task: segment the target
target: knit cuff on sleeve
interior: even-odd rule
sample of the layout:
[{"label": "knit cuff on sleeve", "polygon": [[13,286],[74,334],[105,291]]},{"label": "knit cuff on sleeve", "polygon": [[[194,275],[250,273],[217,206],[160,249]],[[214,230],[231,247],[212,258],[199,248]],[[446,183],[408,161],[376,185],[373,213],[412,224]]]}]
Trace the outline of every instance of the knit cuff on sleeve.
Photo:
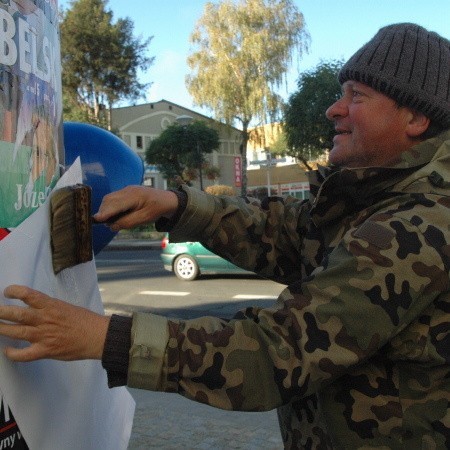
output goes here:
[{"label": "knit cuff on sleeve", "polygon": [[106,337],[105,344],[102,356],[102,365],[107,373],[108,385],[110,388],[118,386],[122,386],[127,384],[127,378],[129,362],[129,353],[131,345],[131,336],[132,318],[116,315],[112,315]]}]

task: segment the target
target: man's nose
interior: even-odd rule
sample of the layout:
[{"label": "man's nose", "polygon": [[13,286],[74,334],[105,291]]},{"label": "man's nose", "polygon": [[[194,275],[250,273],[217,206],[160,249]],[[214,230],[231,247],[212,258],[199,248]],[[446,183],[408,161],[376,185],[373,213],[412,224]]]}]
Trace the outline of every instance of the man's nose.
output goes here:
[{"label": "man's nose", "polygon": [[328,119],[332,121],[339,117],[347,116],[348,112],[348,107],[344,99],[340,98],[335,102],[327,109],[325,114],[327,118]]}]

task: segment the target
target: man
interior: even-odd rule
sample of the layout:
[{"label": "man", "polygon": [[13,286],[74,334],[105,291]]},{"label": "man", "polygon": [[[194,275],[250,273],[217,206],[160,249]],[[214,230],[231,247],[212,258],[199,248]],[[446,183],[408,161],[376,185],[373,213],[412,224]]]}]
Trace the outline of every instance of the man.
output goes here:
[{"label": "man", "polygon": [[21,362],[47,357],[67,360],[89,358],[102,359],[111,386],[123,384],[140,388],[173,392],[224,409],[257,411],[277,408],[285,448],[450,448],[450,353],[449,327],[450,211],[450,41],[411,23],[384,27],[345,64],[339,75],[343,96],[325,112],[335,124],[336,134],[330,156],[331,166],[311,173],[311,200],[271,197],[262,202],[248,198],[216,197],[184,186],[177,193],[133,186],[105,197],[96,218],[103,221],[121,211],[131,211],[112,226],[117,230],[156,220],[160,229],[170,229],[172,241],[197,240],[234,263],[287,285],[272,309],[249,308],[228,321],[207,317],[180,322],[149,314],[135,314],[132,318],[99,316],[22,286],[9,286],[5,297],[21,299],[30,307],[0,307],[0,318],[14,322],[0,325],[0,334],[31,342],[29,348],[6,348],[7,357]]}]

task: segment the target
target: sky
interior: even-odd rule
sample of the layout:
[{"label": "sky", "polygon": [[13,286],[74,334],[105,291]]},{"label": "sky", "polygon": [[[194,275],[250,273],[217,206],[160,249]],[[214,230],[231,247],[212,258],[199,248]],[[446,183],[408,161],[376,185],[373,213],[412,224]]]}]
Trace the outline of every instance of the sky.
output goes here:
[{"label": "sky", "polygon": [[[297,7],[304,16],[307,30],[310,36],[309,51],[298,61],[294,60],[287,77],[286,86],[278,93],[286,99],[296,91],[298,75],[305,71],[314,69],[321,61],[348,59],[359,47],[372,38],[380,27],[397,22],[413,22],[450,39],[450,0],[293,0]],[[207,111],[194,107],[192,98],[185,87],[185,77],[189,72],[186,60],[192,49],[189,38],[203,12],[207,0],[109,0],[106,7],[113,12],[113,22],[120,18],[129,17],[134,25],[134,36],[145,40],[153,36],[148,48],[147,56],[156,58],[146,73],[140,73],[139,80],[143,83],[152,83],[145,96],[138,103],[154,102],[164,99],[196,111],[209,115]],[[69,0],[60,0],[59,5],[66,8],[70,5]]]}]

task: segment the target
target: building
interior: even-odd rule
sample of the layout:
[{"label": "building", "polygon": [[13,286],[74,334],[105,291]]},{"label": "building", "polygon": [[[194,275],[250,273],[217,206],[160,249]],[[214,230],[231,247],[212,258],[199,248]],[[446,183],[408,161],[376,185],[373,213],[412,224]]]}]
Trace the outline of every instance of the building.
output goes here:
[{"label": "building", "polygon": [[296,159],[290,156],[278,157],[274,155],[272,149],[277,145],[277,141],[282,137],[282,125],[278,123],[265,124],[267,125],[251,128],[249,130],[249,139],[247,147],[247,151],[248,169],[258,168],[258,166],[266,164],[268,159],[272,159],[272,164],[283,165],[294,164],[296,163]]},{"label": "building", "polygon": [[[239,148],[241,141],[241,131],[186,108],[166,100],[161,100],[157,102],[111,109],[111,118],[112,128],[125,143],[145,161],[145,150],[153,139],[157,138],[165,128],[176,121],[177,117],[184,116],[189,116],[196,120],[206,121],[208,125],[217,129],[219,133],[220,148],[205,157],[210,164],[220,169],[220,178],[214,181],[203,176],[203,187],[213,184],[224,184],[234,187],[237,194],[240,194],[241,180],[241,158]],[[285,195],[290,194],[302,199],[308,197],[309,187],[305,172],[293,157],[272,157],[270,149],[281,131],[279,123],[250,130],[250,138],[248,143],[247,156],[248,163],[247,172],[247,185],[249,190],[269,188],[272,193],[279,195]],[[167,183],[155,166],[145,165],[144,184],[157,188],[166,189]],[[194,185],[200,185],[197,180]]]},{"label": "building", "polygon": [[258,190],[264,190],[265,193],[269,192],[275,195],[292,195],[304,200],[309,194],[309,185],[305,171],[297,162],[295,158],[288,156],[277,156],[270,151],[277,145],[277,140],[280,139],[282,132],[282,126],[278,123],[273,123],[258,127],[253,128],[249,130],[249,139],[247,149],[247,158],[248,162],[247,179],[248,190],[254,192]]},{"label": "building", "polygon": [[248,190],[254,193],[259,190],[265,193],[269,192],[273,195],[291,195],[301,199],[306,199],[309,195],[309,184],[306,172],[298,163],[283,165],[261,165],[260,169],[252,169],[247,171],[247,178]]},{"label": "building", "polygon": [[[111,116],[112,127],[121,139],[145,161],[145,151],[152,140],[158,137],[163,130],[181,116],[189,116],[196,120],[202,120],[207,122],[209,126],[216,128],[219,132],[220,148],[205,157],[211,165],[220,168],[220,183],[240,188],[240,176],[237,172],[241,159],[239,149],[241,138],[240,130],[223,124],[203,115],[166,100],[162,100],[157,102],[117,108],[112,109]],[[144,184],[162,189],[167,188],[167,182],[158,171],[155,166],[145,165]],[[203,176],[203,185],[206,186],[215,183]]]}]

